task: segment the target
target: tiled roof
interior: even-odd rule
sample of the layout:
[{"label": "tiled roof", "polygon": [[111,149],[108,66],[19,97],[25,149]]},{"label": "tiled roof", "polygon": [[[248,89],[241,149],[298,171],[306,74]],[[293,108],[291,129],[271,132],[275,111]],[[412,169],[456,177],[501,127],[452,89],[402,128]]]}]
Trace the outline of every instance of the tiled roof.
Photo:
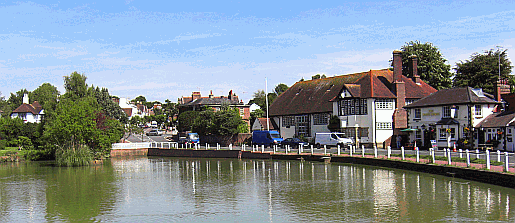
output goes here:
[{"label": "tiled roof", "polygon": [[228,98],[224,97],[225,98],[215,97],[210,98],[208,97],[201,97],[203,98],[196,99],[188,103],[179,106],[185,106],[204,105],[221,105],[225,103],[233,105],[239,105],[240,103],[240,101],[236,99],[237,100],[232,100]]},{"label": "tiled roof", "polygon": [[[278,97],[270,107],[270,115],[273,116],[332,112],[333,107],[332,101],[336,100],[342,91],[346,89],[350,92],[353,97],[366,98],[396,98],[393,89],[393,71],[386,69],[381,70],[372,70],[365,72],[338,76],[307,81],[302,81],[296,83]],[[405,82],[406,92],[406,98],[411,98],[416,99],[424,97],[436,91],[435,89],[423,82],[419,84],[414,83],[412,79],[402,76],[402,80]]]},{"label": "tiled roof", "polygon": [[36,101],[32,104],[23,104],[21,105],[12,112],[13,113],[31,113],[35,115],[40,113],[42,109],[42,106]]},{"label": "tiled roof", "polygon": [[445,105],[473,104],[494,104],[499,103],[492,99],[492,96],[487,94],[481,97],[474,93],[472,87],[463,87],[465,88],[460,88],[444,89],[440,90],[405,107],[408,108],[423,107]]},{"label": "tiled roof", "polygon": [[126,114],[129,118],[130,117],[132,116],[132,108],[122,108],[122,109]]},{"label": "tiled roof", "polygon": [[[269,121],[269,126],[270,130],[275,130],[279,129],[277,125],[273,119],[272,120],[271,122]],[[258,118],[259,121],[262,127],[265,128],[267,127],[267,122],[267,118]],[[268,121],[269,120],[271,119],[268,119]]]},{"label": "tiled roof", "polygon": [[476,125],[476,127],[492,128],[496,127],[500,127],[507,126],[514,121],[515,117],[515,112],[513,111],[506,111],[508,112],[499,113],[495,113],[488,116],[486,118]]}]

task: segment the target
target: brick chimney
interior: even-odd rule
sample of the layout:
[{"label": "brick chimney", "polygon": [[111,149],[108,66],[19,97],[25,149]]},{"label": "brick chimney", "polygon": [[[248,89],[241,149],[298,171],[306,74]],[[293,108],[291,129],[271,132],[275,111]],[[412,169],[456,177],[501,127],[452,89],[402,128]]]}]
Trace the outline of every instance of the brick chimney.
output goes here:
[{"label": "brick chimney", "polygon": [[200,99],[201,97],[201,93],[199,92],[192,92],[192,100]]},{"label": "brick chimney", "polygon": [[209,96],[209,98],[213,98],[214,94],[213,96],[213,93],[211,89]]},{"label": "brick chimney", "polygon": [[402,56],[401,58],[402,51],[396,50],[394,51],[393,52],[393,82],[401,81],[402,71]]},{"label": "brick chimney", "polygon": [[28,94],[24,94],[23,98],[22,101],[23,99],[23,104],[29,104],[29,99]]},{"label": "brick chimney", "polygon": [[396,96],[396,108],[393,115],[394,127],[394,135],[400,134],[401,129],[407,128],[407,111],[404,109],[406,96],[405,85],[404,81],[402,79],[402,62],[401,51],[395,50],[393,53],[393,63],[394,67],[393,76],[394,92]]},{"label": "brick chimney", "polygon": [[411,77],[414,83],[415,82],[416,84],[420,84],[420,77],[418,74],[418,59],[416,55],[413,55],[409,57],[409,61],[410,67],[409,65]]}]

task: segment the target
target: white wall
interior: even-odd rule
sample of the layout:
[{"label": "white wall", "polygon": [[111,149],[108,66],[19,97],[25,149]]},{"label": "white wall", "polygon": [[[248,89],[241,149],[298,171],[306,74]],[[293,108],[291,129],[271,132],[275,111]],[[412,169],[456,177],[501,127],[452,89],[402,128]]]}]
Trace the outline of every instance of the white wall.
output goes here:
[{"label": "white wall", "polygon": [[[24,121],[26,122],[33,123],[39,123],[41,120],[41,116],[43,115],[34,115],[31,113],[26,113],[26,117]],[[18,118],[19,114],[17,113],[12,113],[11,116],[11,118]]]}]

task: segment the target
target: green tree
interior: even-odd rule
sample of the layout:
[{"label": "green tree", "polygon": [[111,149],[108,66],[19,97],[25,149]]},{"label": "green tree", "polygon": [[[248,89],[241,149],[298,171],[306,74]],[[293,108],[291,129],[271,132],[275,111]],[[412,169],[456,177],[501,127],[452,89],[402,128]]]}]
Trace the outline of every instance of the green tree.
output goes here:
[{"label": "green tree", "polygon": [[134,103],[138,103],[145,104],[147,102],[145,97],[141,95],[137,97],[134,99],[130,101]]},{"label": "green tree", "polygon": [[[262,110],[266,113],[267,109],[266,102],[266,97],[267,95],[268,99],[268,106],[270,106],[275,100],[278,96],[279,95],[274,92],[268,93],[265,97],[265,93],[264,90],[257,90],[253,95],[253,100],[252,98],[249,102],[249,104],[253,104],[254,103],[261,107],[259,108]],[[279,90],[282,94],[281,90],[283,89],[283,86],[279,86],[278,84],[279,87],[276,86],[276,90]]]},{"label": "green tree", "polygon": [[209,108],[210,109],[206,109],[203,111],[199,112],[194,121],[192,125],[192,131],[193,131],[201,135],[209,135],[214,133],[215,126],[214,125],[214,121],[215,113],[213,109]]},{"label": "green tree", "polygon": [[43,83],[43,84],[38,87],[38,88],[31,92],[29,97],[30,103],[32,103],[37,100],[39,104],[43,107],[45,115],[48,118],[56,108],[58,100],[60,93],[56,87],[48,83]]},{"label": "green tree", "polygon": [[278,96],[282,94],[284,92],[289,88],[286,84],[281,83],[277,85],[274,89],[274,93]]},{"label": "green tree", "polygon": [[63,94],[64,98],[69,98],[73,100],[76,100],[80,98],[85,98],[88,94],[88,84],[87,86],[86,81],[87,78],[84,74],[80,74],[76,71],[69,76],[65,76],[64,79],[64,87],[67,93]]},{"label": "green tree", "polygon": [[120,106],[111,99],[113,98],[109,93],[109,92],[107,88],[102,88],[96,87],[93,92],[94,96],[96,99],[104,114],[111,118],[117,119],[123,123],[127,123],[128,122],[128,118],[126,114]]},{"label": "green tree", "polygon": [[15,94],[11,93],[9,98],[8,101],[7,101],[11,109],[13,110],[17,108],[21,105],[22,105],[23,101],[24,94],[28,94],[30,93],[29,91],[25,89],[18,90]]},{"label": "green tree", "polygon": [[178,117],[179,131],[183,132],[187,131],[191,131],[193,124],[198,113],[197,111],[184,111],[186,112],[182,112]]},{"label": "green tree", "polygon": [[[421,79],[431,86],[438,90],[452,87],[452,82],[451,78],[452,74],[450,71],[450,65],[444,64],[448,61],[441,54],[439,49],[431,43],[422,43],[418,41],[410,41],[410,42],[401,47],[402,67],[403,75],[410,77],[409,68],[409,56],[416,55],[418,59],[417,72]],[[393,66],[393,60],[392,62],[392,68]]]},{"label": "green tree", "polygon": [[1,115],[0,118],[4,117],[8,117],[10,114],[12,110],[8,103],[5,99],[5,96],[1,96],[2,95],[0,91],[0,115]]},{"label": "green tree", "polygon": [[482,54],[476,53],[472,54],[469,60],[464,61],[466,62],[461,61],[457,63],[455,68],[456,74],[454,78],[454,86],[458,87],[469,86],[475,88],[482,88],[485,92],[493,94],[494,92],[494,85],[499,78],[499,58],[500,60],[500,79],[507,79],[513,81],[513,77],[510,75],[512,71],[512,66],[507,54],[507,50],[496,50],[490,49]]}]

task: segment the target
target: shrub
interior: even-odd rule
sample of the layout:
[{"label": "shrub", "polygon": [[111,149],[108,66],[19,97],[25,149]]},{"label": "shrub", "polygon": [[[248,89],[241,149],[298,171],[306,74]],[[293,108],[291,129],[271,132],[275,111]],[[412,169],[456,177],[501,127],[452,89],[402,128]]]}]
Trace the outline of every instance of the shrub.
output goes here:
[{"label": "shrub", "polygon": [[85,166],[90,165],[90,163],[93,159],[93,154],[89,147],[85,145],[73,146],[75,145],[66,145],[64,146],[60,146],[57,150],[55,155],[56,159],[56,164],[59,166],[65,166],[69,167],[74,166]]},{"label": "shrub", "polygon": [[48,150],[27,150],[22,153],[25,160],[35,161],[44,160],[49,160],[53,159],[53,156],[52,151],[47,149]]}]

